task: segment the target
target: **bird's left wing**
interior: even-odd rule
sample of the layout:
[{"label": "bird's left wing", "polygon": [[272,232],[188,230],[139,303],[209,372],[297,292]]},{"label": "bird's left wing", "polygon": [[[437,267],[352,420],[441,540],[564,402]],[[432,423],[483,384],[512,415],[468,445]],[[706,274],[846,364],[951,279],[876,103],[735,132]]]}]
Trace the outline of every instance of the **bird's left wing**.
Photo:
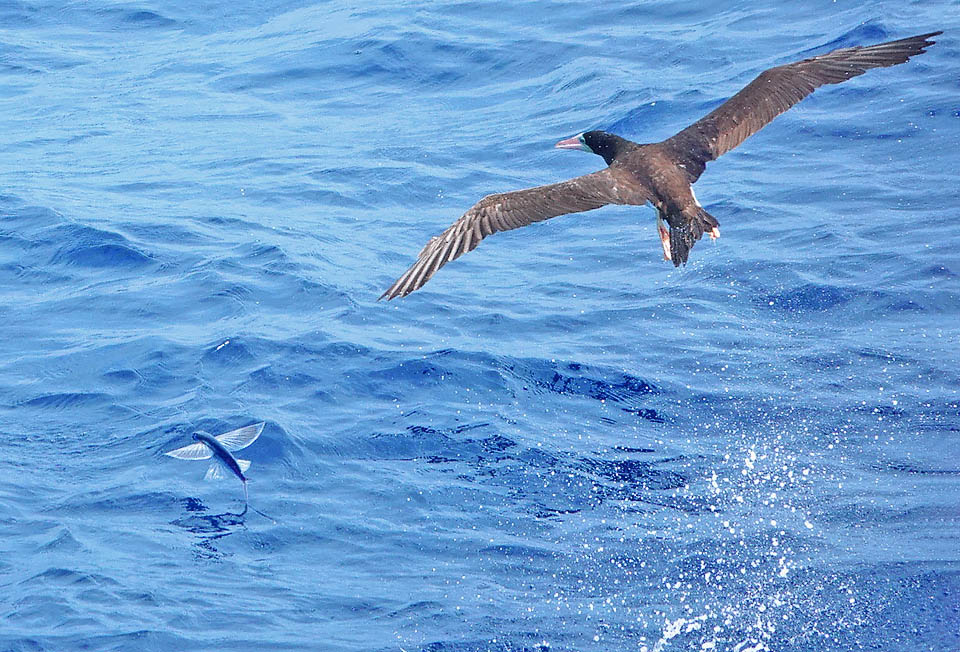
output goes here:
[{"label": "bird's left wing", "polygon": [[709,114],[665,141],[665,145],[674,151],[676,160],[687,170],[691,183],[700,176],[706,163],[733,149],[774,119],[823,85],[840,83],[864,73],[870,69],[900,64],[921,53],[935,41],[929,40],[943,32],[937,31],[930,33],[870,46],[858,46],[836,50],[796,62],[768,69],[735,95]]},{"label": "bird's left wing", "polygon": [[632,179],[625,178],[623,171],[606,168],[597,172],[558,183],[484,197],[441,234],[431,239],[421,251],[416,262],[379,297],[388,300],[407,295],[423,286],[442,266],[477,247],[481,240],[494,233],[517,228],[565,214],[594,210],[608,204],[643,204],[650,199],[650,192]]}]

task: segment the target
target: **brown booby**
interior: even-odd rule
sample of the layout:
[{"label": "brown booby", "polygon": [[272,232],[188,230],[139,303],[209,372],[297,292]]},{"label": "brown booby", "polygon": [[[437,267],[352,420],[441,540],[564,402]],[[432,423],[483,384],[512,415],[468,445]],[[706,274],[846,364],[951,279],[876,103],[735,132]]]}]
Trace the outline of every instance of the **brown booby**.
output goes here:
[{"label": "brown booby", "polygon": [[719,237],[718,221],[703,209],[691,188],[703,172],[707,163],[728,152],[822,85],[841,83],[870,69],[903,63],[935,42],[929,39],[943,32],[939,31],[876,45],[845,48],[766,70],[734,96],[700,120],[660,143],[639,144],[603,131],[589,131],[556,143],[557,148],[582,150],[602,156],[608,168],[562,182],[484,197],[441,234],[431,239],[421,251],[415,263],[379,298],[403,297],[423,286],[442,266],[476,247],[483,238],[499,231],[510,230],[561,215],[597,209],[608,204],[644,205],[649,201],[658,211],[657,221],[664,257],[676,266],[687,263],[690,250],[705,232],[713,239]]}]

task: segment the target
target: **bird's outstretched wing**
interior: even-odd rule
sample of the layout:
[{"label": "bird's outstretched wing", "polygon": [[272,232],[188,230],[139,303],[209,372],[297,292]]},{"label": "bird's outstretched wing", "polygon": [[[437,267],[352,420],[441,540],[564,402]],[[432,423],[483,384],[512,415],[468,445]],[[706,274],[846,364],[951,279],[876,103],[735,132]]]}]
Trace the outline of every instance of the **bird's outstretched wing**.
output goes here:
[{"label": "bird's outstretched wing", "polygon": [[677,162],[683,164],[693,182],[702,174],[705,164],[736,147],[771,121],[823,85],[840,83],[874,68],[891,66],[905,62],[911,57],[921,53],[935,42],[928,39],[943,33],[938,31],[866,47],[859,46],[841,49],[800,61],[768,69],[730,99],[706,116],[665,141],[664,145],[673,150]]},{"label": "bird's outstretched wing", "polygon": [[557,216],[596,209],[608,204],[643,204],[650,199],[650,192],[634,181],[608,167],[597,172],[558,183],[484,197],[441,234],[431,239],[421,251],[416,262],[379,297],[389,299],[403,297],[423,286],[443,265],[474,249],[486,237],[494,233],[521,227]]}]

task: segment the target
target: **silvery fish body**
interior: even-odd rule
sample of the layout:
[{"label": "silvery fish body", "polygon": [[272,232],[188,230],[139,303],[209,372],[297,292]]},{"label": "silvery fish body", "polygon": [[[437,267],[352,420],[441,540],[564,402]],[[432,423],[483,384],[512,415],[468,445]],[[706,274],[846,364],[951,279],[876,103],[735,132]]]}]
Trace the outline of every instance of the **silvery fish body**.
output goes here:
[{"label": "silvery fish body", "polygon": [[205,480],[225,478],[224,470],[228,470],[238,477],[243,484],[245,500],[247,500],[247,479],[244,474],[252,463],[248,460],[238,459],[231,453],[247,447],[255,441],[261,434],[265,424],[261,422],[247,426],[216,436],[200,431],[194,434],[195,443],[165,453],[165,455],[180,459],[191,460],[202,460],[215,458],[205,474]]}]

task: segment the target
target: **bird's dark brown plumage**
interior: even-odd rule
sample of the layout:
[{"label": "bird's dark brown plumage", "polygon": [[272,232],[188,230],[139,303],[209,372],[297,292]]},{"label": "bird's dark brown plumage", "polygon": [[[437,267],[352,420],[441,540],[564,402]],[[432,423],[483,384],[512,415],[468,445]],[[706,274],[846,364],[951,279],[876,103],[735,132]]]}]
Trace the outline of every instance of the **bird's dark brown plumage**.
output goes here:
[{"label": "bird's dark brown plumage", "polygon": [[939,31],[872,46],[846,48],[767,70],[713,112],[661,143],[641,145],[604,132],[590,132],[579,135],[581,147],[572,147],[573,138],[557,146],[586,149],[604,157],[608,168],[563,182],[484,197],[440,235],[431,239],[420,253],[417,260],[380,298],[403,297],[424,285],[440,267],[476,247],[482,239],[494,233],[524,226],[564,214],[593,210],[608,204],[643,204],[650,201],[658,211],[658,218],[670,225],[669,236],[661,230],[665,254],[677,266],[685,263],[694,244],[705,232],[718,237],[718,221],[699,205],[690,186],[701,176],[706,164],[732,149],[822,85],[839,83],[872,69],[903,63],[935,42],[928,39],[943,33]]},{"label": "bird's dark brown plumage", "polygon": [[593,210],[608,204],[633,204],[642,205],[650,199],[641,185],[632,190],[626,186],[631,180],[627,176],[622,189],[615,179],[619,173],[608,167],[600,171],[558,183],[484,197],[440,235],[431,239],[421,251],[416,262],[380,298],[392,298],[406,295],[419,288],[442,266],[476,247],[482,239],[494,233],[517,228],[564,214]]},{"label": "bird's dark brown plumage", "polygon": [[921,53],[934,42],[929,39],[942,33],[939,31],[867,47],[859,46],[841,49],[793,63],[768,69],[726,102],[706,116],[664,142],[682,162],[692,162],[687,168],[693,182],[699,177],[706,163],[733,149],[774,119],[823,85],[840,83],[861,74],[872,68],[887,67],[906,62],[910,57]]}]

